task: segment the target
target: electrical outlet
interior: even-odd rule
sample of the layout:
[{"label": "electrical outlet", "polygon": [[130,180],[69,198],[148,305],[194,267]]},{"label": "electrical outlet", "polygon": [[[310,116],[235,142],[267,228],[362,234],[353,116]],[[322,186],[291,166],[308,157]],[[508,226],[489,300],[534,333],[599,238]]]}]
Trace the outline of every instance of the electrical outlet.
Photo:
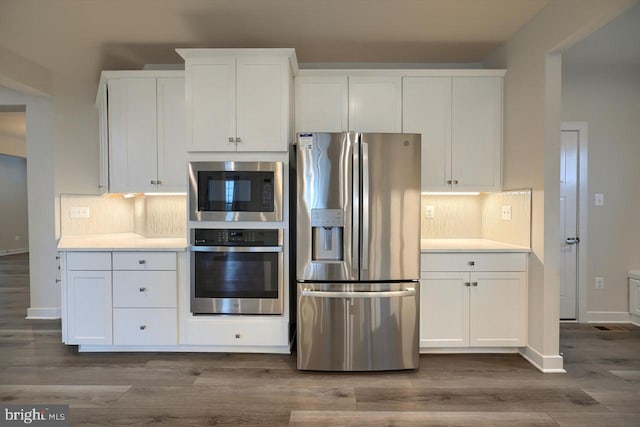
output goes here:
[{"label": "electrical outlet", "polygon": [[506,206],[502,206],[502,220],[511,220],[512,218],[512,207],[509,205],[504,205]]},{"label": "electrical outlet", "polygon": [[425,213],[427,219],[433,219],[435,216],[435,207],[433,206],[426,206]]},{"label": "electrical outlet", "polygon": [[89,207],[71,207],[70,210],[70,217],[73,218],[89,218],[90,216],[90,211]]},{"label": "electrical outlet", "polygon": [[604,278],[602,277],[595,277],[595,288],[598,289],[603,289],[604,287]]},{"label": "electrical outlet", "polygon": [[596,193],[594,196],[594,202],[595,206],[603,206],[604,204],[604,194],[600,193]]}]

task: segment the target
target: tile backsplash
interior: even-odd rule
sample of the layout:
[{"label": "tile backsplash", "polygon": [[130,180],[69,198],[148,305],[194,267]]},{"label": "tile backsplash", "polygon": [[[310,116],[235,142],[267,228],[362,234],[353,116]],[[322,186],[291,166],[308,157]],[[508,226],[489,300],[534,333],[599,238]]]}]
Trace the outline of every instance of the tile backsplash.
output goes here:
[{"label": "tile backsplash", "polygon": [[[421,212],[421,237],[426,238],[482,238],[500,241],[530,247],[531,201],[531,190],[518,190],[472,196],[422,195]],[[502,219],[502,206],[509,206],[511,210],[511,220]],[[434,213],[433,218],[426,218],[427,207],[432,207]]]},{"label": "tile backsplash", "polygon": [[[186,237],[186,196],[159,196],[139,197],[127,199],[110,197],[62,195],[60,199],[61,215],[61,235],[70,235],[100,234],[121,233],[135,233],[148,237]],[[90,218],[71,218],[70,211],[72,207],[89,207]]]}]

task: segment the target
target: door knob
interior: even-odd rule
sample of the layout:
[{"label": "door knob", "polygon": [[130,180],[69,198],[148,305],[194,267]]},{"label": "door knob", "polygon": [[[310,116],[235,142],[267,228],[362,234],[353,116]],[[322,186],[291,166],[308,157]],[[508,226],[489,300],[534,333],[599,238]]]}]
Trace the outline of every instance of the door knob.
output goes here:
[{"label": "door knob", "polygon": [[580,242],[580,238],[578,237],[569,237],[565,239],[565,243],[569,245],[577,244]]}]

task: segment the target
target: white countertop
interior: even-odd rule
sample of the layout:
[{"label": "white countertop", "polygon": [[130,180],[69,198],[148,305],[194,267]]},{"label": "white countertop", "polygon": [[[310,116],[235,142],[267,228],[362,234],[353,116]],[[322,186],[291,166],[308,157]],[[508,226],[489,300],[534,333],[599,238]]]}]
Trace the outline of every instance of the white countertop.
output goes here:
[{"label": "white countertop", "polygon": [[421,239],[421,252],[473,252],[520,252],[531,253],[531,248],[487,239]]},{"label": "white countertop", "polygon": [[640,280],[640,270],[633,270],[629,271],[629,277],[638,280]]},{"label": "white countertop", "polygon": [[58,250],[69,251],[103,251],[116,250],[139,251],[147,250],[160,251],[183,251],[187,249],[187,238],[147,238],[135,233],[117,233],[113,234],[102,234],[63,236],[59,239]]}]

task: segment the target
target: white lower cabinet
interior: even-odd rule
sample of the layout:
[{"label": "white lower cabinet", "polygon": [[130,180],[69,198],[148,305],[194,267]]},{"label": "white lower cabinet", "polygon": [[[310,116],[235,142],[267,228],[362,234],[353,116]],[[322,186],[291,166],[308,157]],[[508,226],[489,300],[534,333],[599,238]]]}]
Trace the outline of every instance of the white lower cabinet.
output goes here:
[{"label": "white lower cabinet", "polygon": [[632,316],[633,321],[640,321],[640,280],[631,278],[629,280],[629,311]]},{"label": "white lower cabinet", "polygon": [[66,254],[65,271],[62,275],[63,284],[64,312],[65,319],[63,333],[63,341],[68,344],[80,344],[107,345],[112,344],[112,290],[111,257],[109,252],[74,253]]},{"label": "white lower cabinet", "polygon": [[63,292],[64,322],[63,339],[66,344],[90,345],[143,346],[160,346],[177,345],[178,337],[176,252],[100,252],[67,252],[64,256]]},{"label": "white lower cabinet", "polygon": [[[420,348],[498,347],[521,347],[526,345],[527,307],[526,253],[484,254],[422,254],[421,289]],[[507,271],[480,271],[483,265],[501,266]],[[451,271],[454,267],[466,266],[463,271]]]},{"label": "white lower cabinet", "polygon": [[146,308],[142,309],[134,308],[114,308],[113,313],[113,323],[114,345],[137,346],[152,346],[177,345],[177,312],[175,308]]}]

